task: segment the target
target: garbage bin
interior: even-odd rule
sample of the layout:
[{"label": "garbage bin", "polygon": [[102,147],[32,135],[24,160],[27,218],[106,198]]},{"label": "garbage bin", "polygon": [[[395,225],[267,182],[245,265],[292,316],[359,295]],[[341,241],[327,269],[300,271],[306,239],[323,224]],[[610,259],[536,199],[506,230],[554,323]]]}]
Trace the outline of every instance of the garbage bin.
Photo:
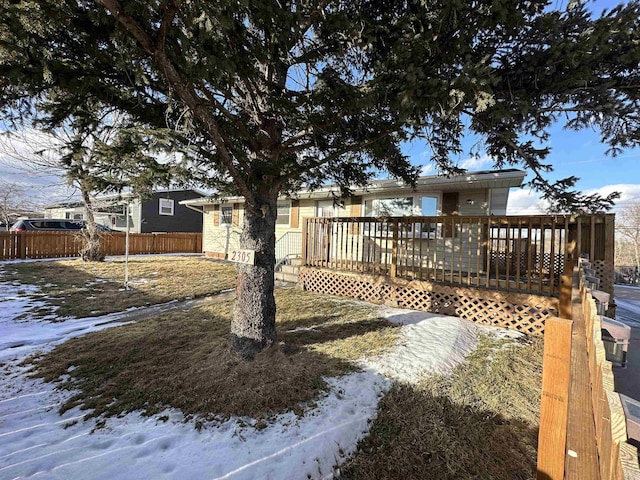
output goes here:
[{"label": "garbage bin", "polygon": [[605,316],[601,316],[601,320],[602,338],[606,354],[606,359],[616,366],[622,367],[626,366],[626,359],[631,333],[631,328],[627,325],[621,322]]},{"label": "garbage bin", "polygon": [[586,276],[583,276],[584,281],[586,284],[587,288],[593,289],[597,289],[599,288],[600,280],[598,277],[585,275]]},{"label": "garbage bin", "polygon": [[640,444],[640,402],[625,395],[620,394],[621,403],[626,417],[627,435],[628,439],[634,444]]},{"label": "garbage bin", "polygon": [[595,289],[590,292],[596,302],[597,310],[598,315],[606,315],[606,312],[609,307],[610,295],[606,292],[599,290]]}]

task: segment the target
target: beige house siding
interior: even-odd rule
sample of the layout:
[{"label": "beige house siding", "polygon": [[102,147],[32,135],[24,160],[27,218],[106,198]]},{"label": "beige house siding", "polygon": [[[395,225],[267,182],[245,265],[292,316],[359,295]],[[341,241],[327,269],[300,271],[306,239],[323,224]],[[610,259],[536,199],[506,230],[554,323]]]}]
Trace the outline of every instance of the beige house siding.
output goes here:
[{"label": "beige house siding", "polygon": [[489,193],[490,195],[489,201],[492,214],[497,215],[506,215],[506,210],[509,193],[509,188],[497,188],[495,189],[491,189]]},{"label": "beige house siding", "polygon": [[227,252],[239,247],[239,239],[242,229],[240,219],[244,215],[238,210],[237,214],[238,218],[237,221],[238,225],[229,224],[227,225],[220,225],[220,205],[205,205],[203,208],[203,252],[210,254],[220,254],[215,256],[223,255]]},{"label": "beige house siding", "polygon": [[[232,204],[214,205],[206,205],[202,208],[204,212],[203,227],[203,251],[209,255],[224,258],[229,251],[239,247],[239,239],[243,227],[244,215],[243,204],[237,202]],[[457,192],[457,204],[449,206],[459,215],[468,216],[485,215],[489,213],[497,214],[506,211],[506,202],[509,188],[500,190],[492,195],[490,189],[468,190]],[[276,240],[289,232],[301,232],[305,218],[319,216],[318,209],[319,204],[328,208],[332,199],[328,197],[323,199],[302,199],[290,201],[289,220],[287,225],[276,224]],[[422,196],[431,196],[438,199],[438,212],[442,211],[443,194],[439,190],[427,193],[409,193],[385,194],[384,196],[364,195],[346,199],[344,207],[336,207],[333,214],[342,217],[360,217],[365,215],[365,202],[373,198],[382,198],[396,196],[414,196],[414,206],[419,207]],[[451,232],[446,232],[442,242],[460,242],[473,244],[472,252],[477,245],[478,239],[476,232],[463,231],[456,234],[456,238],[448,238]],[[221,207],[233,205],[233,221],[231,225],[220,225]],[[358,242],[360,249],[372,249],[373,256],[384,254],[384,248],[364,245],[361,238]],[[423,259],[432,268],[440,264],[440,259]],[[459,267],[470,264],[468,258],[455,259]],[[416,240],[416,252],[419,251],[420,240]],[[435,248],[445,249],[444,244]],[[357,234],[357,231],[352,231],[348,234]],[[472,272],[476,270],[470,265]],[[431,245],[433,251],[435,245]]]},{"label": "beige house siding", "polygon": [[[460,192],[459,199],[459,214],[463,216],[471,215],[475,216],[480,215],[487,215],[489,207],[488,200],[488,190],[476,190],[470,191]],[[506,202],[506,196],[505,198],[505,204]]]},{"label": "beige house siding", "polygon": [[[223,256],[230,251],[239,247],[239,239],[244,225],[244,209],[242,203],[233,203],[233,220],[231,225],[220,225],[220,205],[204,205],[203,210],[203,251],[217,257]],[[285,225],[276,225],[276,239],[291,231],[301,232],[303,218],[315,215],[315,202],[311,200],[293,201],[291,203],[289,213],[289,223]],[[230,204],[222,204],[227,207]]]},{"label": "beige house siding", "polygon": [[299,214],[300,218],[300,227],[302,227],[303,222],[304,218],[307,218],[316,216],[316,201],[309,199],[300,200]]},{"label": "beige house siding", "polygon": [[[221,205],[203,205],[203,251],[210,256],[224,258],[229,251],[239,247],[239,238],[242,231],[244,218],[243,203],[225,204],[221,206],[233,205],[233,220],[232,225],[220,225],[220,213]],[[317,210],[318,200],[314,199],[290,200],[289,221],[288,225],[276,224],[276,240],[289,232],[301,232],[304,219],[317,216]],[[355,197],[355,205],[348,199],[345,208],[338,208],[336,214],[345,217],[362,215],[361,197]]]}]

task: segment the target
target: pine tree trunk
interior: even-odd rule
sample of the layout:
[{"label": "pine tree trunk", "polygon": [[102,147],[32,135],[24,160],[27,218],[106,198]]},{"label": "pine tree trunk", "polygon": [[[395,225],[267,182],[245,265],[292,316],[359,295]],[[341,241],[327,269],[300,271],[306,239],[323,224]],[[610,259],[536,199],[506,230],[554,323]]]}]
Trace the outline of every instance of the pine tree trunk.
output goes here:
[{"label": "pine tree trunk", "polygon": [[104,261],[105,255],[101,249],[100,238],[95,219],[92,202],[89,193],[86,189],[81,188],[85,209],[85,227],[82,231],[83,245],[81,252],[81,257],[83,261],[96,262]]},{"label": "pine tree trunk", "polygon": [[258,205],[245,204],[244,228],[240,240],[241,249],[255,250],[255,265],[239,264],[237,268],[236,303],[231,328],[231,345],[244,359],[252,359],[257,352],[277,341],[275,322],[276,305],[274,295],[275,239],[275,226],[277,211],[277,192],[270,192],[269,198],[262,198]]}]

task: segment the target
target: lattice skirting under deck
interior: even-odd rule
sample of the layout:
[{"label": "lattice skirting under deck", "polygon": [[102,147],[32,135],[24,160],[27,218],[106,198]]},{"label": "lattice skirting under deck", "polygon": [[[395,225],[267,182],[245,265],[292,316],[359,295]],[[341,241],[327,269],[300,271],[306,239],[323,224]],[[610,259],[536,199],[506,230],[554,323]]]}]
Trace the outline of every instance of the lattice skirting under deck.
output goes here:
[{"label": "lattice skirting under deck", "polygon": [[545,319],[559,314],[558,298],[513,293],[477,288],[470,288],[420,281],[411,281],[371,275],[340,273],[329,270],[305,267],[301,269],[299,276],[302,287],[309,291],[356,298],[374,303],[383,303],[399,307],[455,316],[481,324],[502,327],[534,335],[543,335]]}]

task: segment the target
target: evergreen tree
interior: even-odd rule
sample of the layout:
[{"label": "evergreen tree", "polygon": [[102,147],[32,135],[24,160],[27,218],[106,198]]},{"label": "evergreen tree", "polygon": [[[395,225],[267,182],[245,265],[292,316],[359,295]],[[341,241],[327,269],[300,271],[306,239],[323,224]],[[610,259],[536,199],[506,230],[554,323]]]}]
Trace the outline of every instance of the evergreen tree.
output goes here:
[{"label": "evergreen tree", "polygon": [[201,0],[57,0],[20,1],[0,0],[0,80],[3,114],[18,118],[33,108],[46,109],[54,122],[66,119],[87,96],[128,113],[155,138],[189,147],[192,174],[208,185],[245,197],[245,223],[240,246],[257,251],[255,265],[238,266],[237,304],[232,325],[233,346],[247,358],[276,340],[273,285],[276,203],[279,194],[305,184],[311,187],[333,180],[348,195],[350,185],[363,185],[381,169],[412,184],[419,172],[400,151],[401,141],[425,138],[441,173],[456,172],[450,155],[461,153],[461,136],[468,130],[482,138],[477,153],[489,153],[498,166],[521,165],[533,172],[532,184],[564,210],[604,208],[613,198],[587,198],[572,190],[575,177],[552,183],[545,179],[547,147],[538,144],[547,139],[550,125],[563,119],[568,129],[598,128],[613,154],[640,143],[639,115],[640,3],[634,0],[592,19],[582,1],[571,1],[565,10],[552,10],[548,2],[516,0],[436,1],[401,0],[243,0],[210,2]]}]

